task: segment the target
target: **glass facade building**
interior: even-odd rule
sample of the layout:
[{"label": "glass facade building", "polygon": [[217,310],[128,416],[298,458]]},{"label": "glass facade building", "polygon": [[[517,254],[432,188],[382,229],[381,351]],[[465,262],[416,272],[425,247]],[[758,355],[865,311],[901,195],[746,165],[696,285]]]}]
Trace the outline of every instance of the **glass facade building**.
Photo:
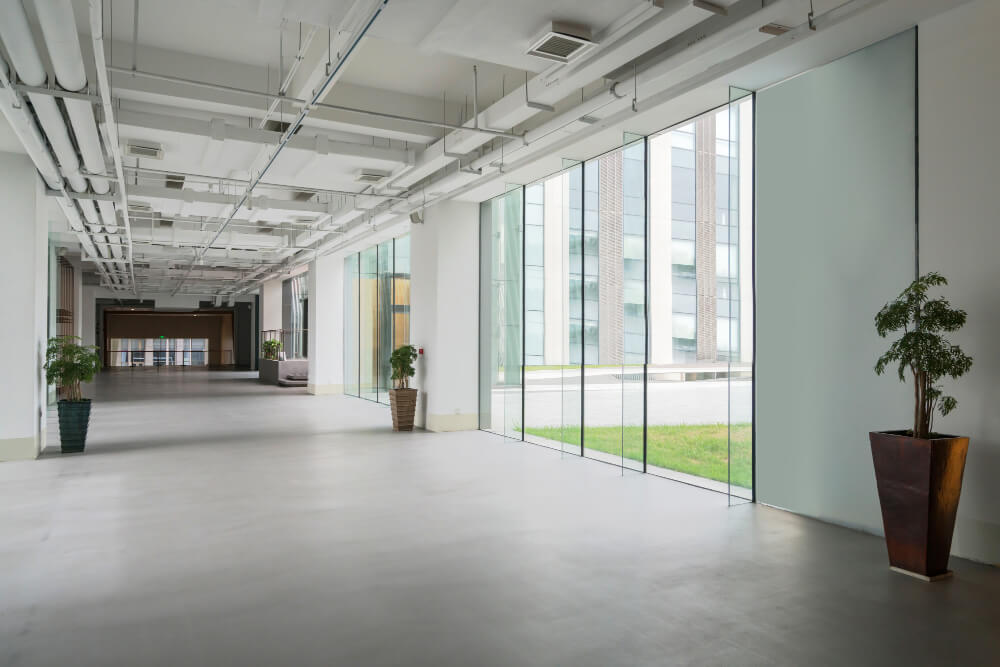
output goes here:
[{"label": "glass facade building", "polygon": [[747,97],[667,131],[639,140],[481,204],[481,255],[480,426],[484,430],[727,492],[735,498],[752,498],[752,370],[753,366],[752,229],[752,98]]}]

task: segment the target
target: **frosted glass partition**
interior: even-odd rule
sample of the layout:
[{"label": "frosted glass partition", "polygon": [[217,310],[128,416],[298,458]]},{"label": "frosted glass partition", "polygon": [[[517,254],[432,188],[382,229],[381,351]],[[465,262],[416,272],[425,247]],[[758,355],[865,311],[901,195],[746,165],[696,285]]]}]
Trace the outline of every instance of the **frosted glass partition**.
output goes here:
[{"label": "frosted glass partition", "polygon": [[875,377],[871,368],[886,344],[874,332],[873,317],[880,307],[910,282],[914,275],[915,35],[911,30],[758,93],[756,115],[757,166],[756,303],[757,341],[756,420],[758,500],[797,512],[878,531],[881,526],[867,432],[907,424],[907,395],[893,377]]}]

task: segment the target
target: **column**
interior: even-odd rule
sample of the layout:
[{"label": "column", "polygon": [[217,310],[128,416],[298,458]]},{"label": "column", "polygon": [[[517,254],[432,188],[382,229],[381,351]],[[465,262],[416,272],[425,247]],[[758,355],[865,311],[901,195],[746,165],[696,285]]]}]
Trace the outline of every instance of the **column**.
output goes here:
[{"label": "column", "polygon": [[478,203],[449,201],[425,210],[424,223],[411,226],[411,342],[425,353],[418,358],[413,386],[419,390],[416,423],[431,431],[473,430],[478,428],[478,329],[479,207]]},{"label": "column", "polygon": [[308,274],[309,307],[308,312],[308,392],[315,395],[343,393],[344,386],[343,355],[344,327],[343,321],[344,303],[344,257],[341,253],[319,257],[310,263]]},{"label": "column", "polygon": [[31,160],[25,155],[0,152],[0,201],[4,214],[0,230],[0,266],[3,272],[0,282],[4,287],[2,301],[5,324],[0,329],[0,367],[3,371],[5,389],[0,406],[0,461],[36,458],[46,443],[46,384],[42,368],[47,340],[48,240],[47,209],[41,181]]}]

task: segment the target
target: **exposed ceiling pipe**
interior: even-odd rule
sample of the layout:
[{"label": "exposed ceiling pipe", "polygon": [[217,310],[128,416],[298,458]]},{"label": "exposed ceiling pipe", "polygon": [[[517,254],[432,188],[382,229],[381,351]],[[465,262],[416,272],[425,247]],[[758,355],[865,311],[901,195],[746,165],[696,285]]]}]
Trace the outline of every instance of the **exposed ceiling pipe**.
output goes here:
[{"label": "exposed ceiling pipe", "polygon": [[[188,268],[188,275],[207,249],[211,246],[233,218],[238,210],[245,205],[250,198],[254,188],[262,182],[264,176],[273,165],[284,148],[317,103],[324,98],[329,88],[339,75],[343,67],[355,50],[389,0],[377,0],[374,8],[365,18],[360,29],[353,37],[343,55],[313,95],[308,104],[303,107],[294,122],[290,124],[283,134],[277,146],[263,167],[251,181],[241,199],[233,208],[220,228],[191,262]],[[174,293],[180,290],[187,276],[179,281]],[[359,6],[361,0],[348,11],[348,17],[352,14],[354,9]]]},{"label": "exposed ceiling pipe", "polygon": [[[87,78],[83,63],[83,57],[72,7],[70,0],[35,0],[36,11],[58,84],[66,90],[74,92],[86,92]],[[96,121],[91,102],[67,97],[64,102],[93,190],[99,194],[106,194],[110,189],[109,179],[104,176],[106,172],[105,157],[100,142]]]},{"label": "exposed ceiling pipe", "polygon": [[[90,235],[80,219],[76,205],[69,197],[65,189],[62,177],[56,164],[34,119],[28,111],[26,102],[15,89],[8,74],[9,70],[7,63],[0,59],[0,82],[3,86],[3,92],[0,96],[0,110],[24,148],[48,187],[60,193],[57,202],[64,213],[70,227],[85,251],[92,256],[98,255]],[[106,270],[100,266],[99,272],[109,286],[116,287]]]},{"label": "exposed ceiling pipe", "polygon": [[375,111],[327,103],[319,103],[311,104],[308,100],[289,96],[211,83],[180,77],[155,73],[115,66],[111,66],[107,70],[117,73],[214,90],[285,102],[301,108],[307,105],[315,108],[350,113],[377,118],[413,123],[424,126],[466,131],[481,134],[491,138],[521,139],[520,134],[481,127],[477,129],[459,124],[418,118],[385,112]]},{"label": "exposed ceiling pipe", "polygon": [[107,66],[104,53],[103,10],[103,0],[90,0],[90,22],[98,84],[103,108],[107,139],[106,144],[113,157],[118,185],[118,194],[120,198],[120,207],[128,249],[128,273],[135,296],[139,296],[135,282],[134,265],[132,257],[132,247],[131,226],[128,210],[127,195],[118,132],[113,110],[111,93],[107,75]]},{"label": "exposed ceiling pipe", "polygon": [[[528,148],[515,148],[530,155],[543,149],[549,152],[556,148],[572,144],[610,124],[624,121],[631,113],[631,94],[636,80],[624,81],[616,89],[621,101],[601,95],[603,102],[597,101],[601,109],[610,109],[614,112],[601,119],[599,124],[580,124],[580,131],[563,135],[553,134],[558,130],[571,125],[582,116],[582,111],[594,104],[593,99],[552,119],[527,133]],[[642,100],[641,107],[652,108],[779,50],[792,41],[809,37],[812,33],[807,24],[802,24],[779,38],[771,38],[746,52],[718,63],[697,75],[664,89],[662,84]],[[451,198],[499,177],[500,171],[496,170],[477,178],[471,178],[466,174],[451,173],[424,188],[436,187],[447,191],[425,202],[419,200],[420,195],[411,195],[411,202],[420,210]],[[848,0],[815,20],[815,24],[830,27],[877,5],[886,0]],[[675,66],[671,62],[684,48],[663,51],[656,60],[649,61],[639,75],[639,84],[654,82]],[[697,39],[681,40],[690,47],[699,46],[698,53],[708,53],[701,41],[708,41],[707,47],[730,38],[733,32],[728,23],[717,21],[713,33],[701,33]],[[312,255],[320,255],[337,251],[356,241],[358,236],[330,240],[320,245]],[[749,10],[759,8],[755,0],[750,4],[744,0],[738,8],[730,8],[731,18],[744,19],[752,14]],[[471,166],[488,167],[502,155],[499,150],[472,161]],[[364,227],[364,220],[359,216],[340,227],[344,232]],[[765,17],[772,16],[789,3],[781,0],[766,7]],[[311,257],[291,260],[290,266],[294,267],[310,261]],[[512,165],[503,166],[522,167],[534,159],[529,156]],[[400,216],[409,211],[397,205],[391,205]],[[548,136],[559,136],[556,143],[541,141]],[[746,23],[755,25],[760,17],[755,14]],[[513,146],[504,150],[504,157],[509,157]]]}]

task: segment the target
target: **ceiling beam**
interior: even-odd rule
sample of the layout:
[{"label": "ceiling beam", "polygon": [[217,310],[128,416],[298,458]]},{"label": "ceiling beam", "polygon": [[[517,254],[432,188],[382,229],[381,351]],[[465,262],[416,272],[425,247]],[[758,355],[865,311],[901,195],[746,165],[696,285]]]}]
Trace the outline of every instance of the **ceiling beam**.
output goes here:
[{"label": "ceiling beam", "polygon": [[[126,110],[121,108],[118,113],[118,125],[124,126],[185,134],[223,141],[230,140],[266,146],[276,146],[282,138],[282,133],[261,129],[237,126],[220,119],[204,120],[187,117]],[[303,128],[304,132],[298,133],[287,141],[287,147],[316,154],[331,154],[386,163],[391,165],[412,164],[416,153],[411,149],[390,148],[335,140],[322,133],[314,133],[312,128]]]}]

